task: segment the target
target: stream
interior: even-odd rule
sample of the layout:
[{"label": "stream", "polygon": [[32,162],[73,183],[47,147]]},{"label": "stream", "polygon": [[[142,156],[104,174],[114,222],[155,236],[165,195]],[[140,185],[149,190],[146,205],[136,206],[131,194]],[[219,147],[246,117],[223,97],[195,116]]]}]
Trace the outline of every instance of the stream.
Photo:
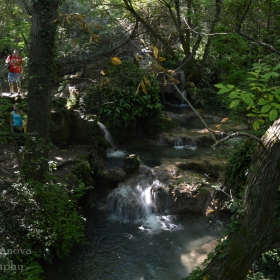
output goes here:
[{"label": "stream", "polygon": [[[86,238],[89,243],[82,245],[77,245],[66,259],[46,269],[46,280],[179,280],[186,276],[204,259],[208,252],[214,249],[220,236],[228,221],[228,217],[206,217],[195,213],[173,214],[168,212],[168,200],[162,208],[157,205],[151,189],[160,187],[156,179],[151,183],[143,174],[133,182],[124,182],[108,196],[107,200],[102,208],[88,211],[86,217]],[[174,147],[161,146],[158,142],[153,143],[141,140],[126,143],[118,150],[107,153],[113,167],[122,161],[124,156],[131,153],[135,153],[139,155],[142,162],[150,168],[161,165],[163,161],[194,157],[211,152],[208,148],[188,148],[183,151]]]},{"label": "stream", "polygon": [[59,264],[59,269],[60,273],[55,273],[50,271],[47,279],[52,280],[132,280],[178,280],[186,276],[198,265],[197,261],[200,257],[204,258],[210,247],[213,241],[215,245],[215,239],[219,237],[225,224],[225,220],[214,220],[201,215],[190,213],[175,215],[158,215],[152,216],[145,221],[136,223],[132,222],[128,223],[112,220],[106,211],[97,210],[90,212],[87,218],[87,235],[88,244],[77,246],[71,253],[69,257]]}]

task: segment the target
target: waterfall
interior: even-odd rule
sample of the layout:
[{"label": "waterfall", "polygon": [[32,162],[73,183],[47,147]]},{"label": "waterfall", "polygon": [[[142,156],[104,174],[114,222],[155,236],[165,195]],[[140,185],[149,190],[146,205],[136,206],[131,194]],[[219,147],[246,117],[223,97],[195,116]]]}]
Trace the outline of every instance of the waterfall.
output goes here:
[{"label": "waterfall", "polygon": [[163,184],[157,179],[152,177],[152,170],[148,176],[147,173],[148,166],[144,173],[138,174],[133,178],[121,184],[108,195],[106,202],[106,208],[111,212],[111,217],[115,220],[128,222],[131,221],[146,221],[151,220],[154,216],[168,211],[170,204],[170,197]]},{"label": "waterfall", "polygon": [[182,107],[187,106],[188,106],[188,105],[185,100],[184,98],[188,97],[187,96],[187,94],[185,90],[183,90],[182,93],[183,96],[181,101],[181,105]]},{"label": "waterfall", "polygon": [[103,130],[105,135],[104,134],[105,139],[109,142],[113,150],[116,150],[116,146],[112,137],[109,131],[108,130],[105,125],[99,122],[98,123],[98,124],[102,130]]},{"label": "waterfall", "polygon": [[189,150],[196,150],[197,148],[196,140],[195,139],[191,137],[186,137],[188,138],[179,138],[174,141],[174,148],[178,150],[188,149]]},{"label": "waterfall", "polygon": [[110,143],[111,147],[112,148],[107,149],[107,158],[110,158],[110,164],[111,166],[115,166],[119,165],[124,162],[123,161],[124,157],[126,156],[126,152],[118,149],[117,148],[112,137],[110,133],[105,125],[99,122],[97,123],[104,132],[104,136],[106,140]]}]

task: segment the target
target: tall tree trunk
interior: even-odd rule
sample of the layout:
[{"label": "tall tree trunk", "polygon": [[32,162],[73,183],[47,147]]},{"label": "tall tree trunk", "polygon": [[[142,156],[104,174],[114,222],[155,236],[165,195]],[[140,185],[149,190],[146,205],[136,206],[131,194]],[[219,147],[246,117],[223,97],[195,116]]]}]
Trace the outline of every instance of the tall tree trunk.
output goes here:
[{"label": "tall tree trunk", "polygon": [[205,66],[208,56],[209,56],[210,48],[212,41],[211,35],[215,32],[215,28],[217,24],[219,21],[220,16],[221,12],[221,0],[216,0],[216,11],[215,16],[210,29],[210,36],[208,36],[207,43],[206,43],[204,52],[202,61],[200,65],[200,71],[199,69],[200,75],[201,76],[202,76]]},{"label": "tall tree trunk", "polygon": [[57,12],[60,0],[39,0],[33,2],[32,24],[31,33],[31,43],[29,61],[28,94],[28,108],[27,112],[28,116],[28,141],[26,155],[26,159],[24,163],[24,170],[26,175],[40,181],[48,167],[49,137],[51,88],[52,82],[52,74],[54,70],[55,46],[56,24],[52,23],[57,17]]},{"label": "tall tree trunk", "polygon": [[247,180],[247,186],[242,203],[242,212],[238,220],[239,224],[235,232],[229,235],[222,248],[214,257],[204,270],[204,275],[210,280],[240,280],[245,279],[254,261],[263,253],[273,248],[279,247],[279,232],[273,224],[275,205],[277,197],[277,193],[280,183],[280,118],[274,122],[274,123],[267,131],[265,135],[261,139],[265,148],[259,145],[254,153]]}]

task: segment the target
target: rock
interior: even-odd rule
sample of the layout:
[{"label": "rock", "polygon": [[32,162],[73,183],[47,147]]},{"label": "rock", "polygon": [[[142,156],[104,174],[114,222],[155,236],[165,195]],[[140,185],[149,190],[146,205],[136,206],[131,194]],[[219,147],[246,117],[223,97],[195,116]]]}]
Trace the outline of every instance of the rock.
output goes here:
[{"label": "rock", "polygon": [[130,173],[137,170],[139,167],[141,163],[139,156],[136,155],[136,154],[132,154],[130,155],[124,159],[124,170],[129,173]]}]

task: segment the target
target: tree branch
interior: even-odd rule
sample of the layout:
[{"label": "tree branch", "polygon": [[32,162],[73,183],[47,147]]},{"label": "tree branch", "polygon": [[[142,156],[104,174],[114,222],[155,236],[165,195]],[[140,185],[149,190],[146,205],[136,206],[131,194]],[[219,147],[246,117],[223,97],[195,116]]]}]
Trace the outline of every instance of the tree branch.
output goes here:
[{"label": "tree branch", "polygon": [[240,31],[237,32],[237,33],[246,39],[256,43],[257,44],[264,47],[264,48],[268,49],[273,52],[279,55],[280,55],[280,52],[275,49],[274,48],[274,47],[268,44],[263,43],[256,40],[246,35]]},{"label": "tree branch", "polygon": [[237,133],[233,133],[220,140],[216,141],[215,144],[212,145],[211,148],[215,149],[216,146],[230,139],[231,138],[242,136],[244,136],[249,137],[249,138],[254,140],[261,144],[262,147],[264,147],[264,145],[262,141],[257,137],[251,134],[243,132],[235,132]]}]

